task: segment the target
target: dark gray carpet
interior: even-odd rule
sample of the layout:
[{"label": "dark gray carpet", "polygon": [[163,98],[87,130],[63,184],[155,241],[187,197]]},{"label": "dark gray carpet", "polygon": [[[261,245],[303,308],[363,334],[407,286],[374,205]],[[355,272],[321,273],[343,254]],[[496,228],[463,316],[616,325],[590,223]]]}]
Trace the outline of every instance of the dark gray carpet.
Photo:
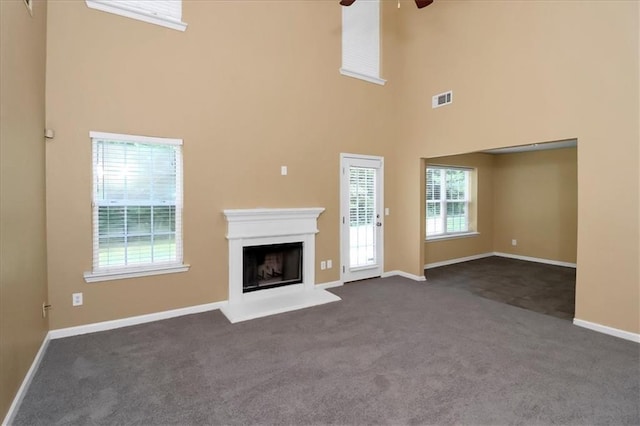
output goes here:
[{"label": "dark gray carpet", "polygon": [[430,269],[425,272],[430,285],[458,288],[482,297],[541,313],[569,320],[574,319],[576,270],[571,268],[493,256],[487,258]]},{"label": "dark gray carpet", "polygon": [[334,290],[344,300],[313,308],[232,325],[217,311],[121,329],[52,341],[14,422],[19,425],[83,424],[359,424],[639,424],[640,345],[583,329],[566,321],[478,297],[461,290],[439,287],[395,277],[352,283]]}]

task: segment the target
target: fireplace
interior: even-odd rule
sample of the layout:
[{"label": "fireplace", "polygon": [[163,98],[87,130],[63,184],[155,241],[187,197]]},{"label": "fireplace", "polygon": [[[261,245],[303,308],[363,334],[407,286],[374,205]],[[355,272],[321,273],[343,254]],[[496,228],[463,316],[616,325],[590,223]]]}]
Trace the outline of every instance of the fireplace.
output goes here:
[{"label": "fireplace", "polygon": [[303,282],[302,271],[302,261],[303,245],[300,241],[295,243],[273,244],[261,246],[251,246],[243,247],[243,293],[301,283]]},{"label": "fireplace", "polygon": [[339,297],[323,289],[315,289],[315,236],[317,232],[317,218],[325,210],[322,208],[289,208],[285,209],[245,209],[223,210],[228,223],[227,236],[229,247],[229,289],[228,304],[220,310],[232,323],[304,308],[340,300]]}]

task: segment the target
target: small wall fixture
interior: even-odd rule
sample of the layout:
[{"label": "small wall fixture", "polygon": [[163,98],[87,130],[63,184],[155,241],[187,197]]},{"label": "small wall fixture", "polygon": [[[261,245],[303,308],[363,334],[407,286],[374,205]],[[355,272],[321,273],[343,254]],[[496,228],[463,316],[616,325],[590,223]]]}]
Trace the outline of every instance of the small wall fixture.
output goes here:
[{"label": "small wall fixture", "polygon": [[44,134],[45,138],[49,139],[53,139],[55,137],[55,133],[53,129],[45,129],[45,130]]},{"label": "small wall fixture", "polygon": [[432,96],[432,108],[436,108],[447,105],[451,104],[453,100],[453,95],[452,91],[448,91],[437,95]]}]

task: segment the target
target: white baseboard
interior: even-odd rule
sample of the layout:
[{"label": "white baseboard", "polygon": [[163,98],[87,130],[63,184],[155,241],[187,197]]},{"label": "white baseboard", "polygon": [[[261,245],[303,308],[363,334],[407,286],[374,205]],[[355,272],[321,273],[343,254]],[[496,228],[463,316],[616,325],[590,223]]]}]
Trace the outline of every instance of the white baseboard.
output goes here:
[{"label": "white baseboard", "polygon": [[573,268],[576,268],[576,263],[572,263],[548,259],[517,255],[506,253],[498,252],[494,252],[493,255],[501,257],[510,258],[520,260],[542,263],[558,266]]},{"label": "white baseboard", "polygon": [[73,336],[109,330],[135,325],[182,316],[216,310],[227,305],[227,301],[222,301],[165,311],[108,321],[52,330],[48,333],[51,339],[56,339]]},{"label": "white baseboard", "polygon": [[606,326],[600,324],[574,318],[572,323],[575,325],[605,334],[620,338],[634,342],[640,343],[640,334],[630,332]]},{"label": "white baseboard", "polygon": [[576,263],[572,263],[541,258],[511,254],[500,252],[489,252],[460,258],[456,258],[438,262],[429,263],[424,265],[424,269],[428,269],[455,264],[475,260],[492,256],[494,256],[541,263],[565,267],[576,268]]},{"label": "white baseboard", "polygon": [[2,423],[3,426],[8,425],[12,423],[20,405],[33,378],[47,349],[50,339],[50,333],[47,333],[39,349],[16,394]]},{"label": "white baseboard", "polygon": [[391,271],[383,272],[381,276],[383,278],[394,276],[400,276],[417,281],[426,281],[426,278],[423,276],[416,275],[399,270],[393,270]]},{"label": "white baseboard", "polygon": [[325,289],[343,286],[344,284],[342,281],[338,280],[339,281],[325,282],[327,283],[316,284],[315,287],[317,289]]},{"label": "white baseboard", "polygon": [[492,256],[495,254],[492,252],[485,253],[464,257],[446,260],[438,262],[429,263],[424,265],[424,269],[429,269],[459,263],[475,260]]}]

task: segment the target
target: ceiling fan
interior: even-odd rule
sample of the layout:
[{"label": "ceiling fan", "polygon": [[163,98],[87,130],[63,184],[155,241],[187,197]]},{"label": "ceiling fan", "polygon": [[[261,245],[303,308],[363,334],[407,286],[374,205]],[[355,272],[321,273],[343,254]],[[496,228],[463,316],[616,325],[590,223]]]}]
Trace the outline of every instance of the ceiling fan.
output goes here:
[{"label": "ceiling fan", "polygon": [[[435,0],[415,0],[416,6],[420,9],[425,7],[431,4]],[[340,0],[340,5],[345,6],[350,6],[357,0]]]}]

